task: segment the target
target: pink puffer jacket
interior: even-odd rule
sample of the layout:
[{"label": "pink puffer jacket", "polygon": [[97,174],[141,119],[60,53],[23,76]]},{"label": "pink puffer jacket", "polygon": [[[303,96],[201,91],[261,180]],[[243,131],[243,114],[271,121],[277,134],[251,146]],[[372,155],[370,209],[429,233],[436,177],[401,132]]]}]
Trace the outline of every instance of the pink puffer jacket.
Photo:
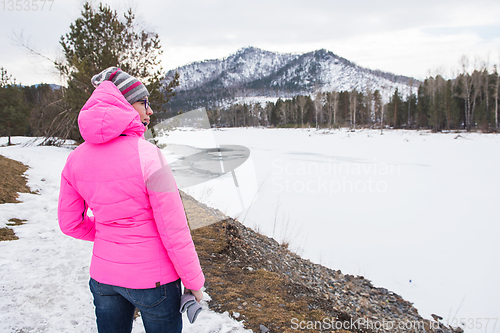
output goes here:
[{"label": "pink puffer jacket", "polygon": [[[186,288],[198,290],[204,285],[204,278],[188,227],[182,202],[172,173],[160,149],[143,139],[144,129],[138,113],[126,100],[112,82],[104,81],[94,92],[82,109],[78,120],[81,134],[85,141],[69,155],[62,174],[58,211],[59,225],[64,234],[80,239],[94,241],[93,254],[90,269],[91,277],[102,283],[137,289],[153,288],[158,284],[165,284],[176,280],[180,277]],[[89,207],[93,217],[86,215]]]}]

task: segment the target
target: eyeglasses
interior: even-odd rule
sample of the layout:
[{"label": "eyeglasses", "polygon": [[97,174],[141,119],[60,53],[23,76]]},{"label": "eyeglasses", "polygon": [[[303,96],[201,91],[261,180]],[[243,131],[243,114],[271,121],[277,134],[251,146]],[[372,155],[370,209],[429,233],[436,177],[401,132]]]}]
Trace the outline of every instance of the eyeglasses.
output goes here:
[{"label": "eyeglasses", "polygon": [[150,103],[147,99],[143,99],[145,100],[139,100],[140,102],[144,102],[145,107],[146,111],[147,111],[151,104]]}]

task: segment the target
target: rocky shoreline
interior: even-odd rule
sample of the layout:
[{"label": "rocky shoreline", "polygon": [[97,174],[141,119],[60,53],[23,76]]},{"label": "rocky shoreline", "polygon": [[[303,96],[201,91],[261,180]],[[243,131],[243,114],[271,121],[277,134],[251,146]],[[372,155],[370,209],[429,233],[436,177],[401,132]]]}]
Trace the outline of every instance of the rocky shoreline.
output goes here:
[{"label": "rocky shoreline", "polygon": [[[271,332],[322,331],[377,332],[440,332],[444,333],[463,332],[462,328],[451,328],[436,320],[430,320],[422,318],[412,304],[397,294],[384,288],[374,287],[371,282],[363,277],[344,274],[339,270],[333,270],[302,258],[274,240],[258,233],[231,218],[227,218],[222,221],[193,230],[193,235],[203,268],[207,276],[207,292],[213,297],[209,305],[212,309],[236,313],[236,319],[244,319],[255,333],[269,328]],[[250,295],[252,291],[259,292],[258,285],[245,285],[245,295],[239,295],[237,290],[230,290],[229,283],[237,284],[246,279],[245,275],[251,276],[250,283],[257,278],[272,281],[278,280],[288,291],[288,299],[277,303],[277,308],[262,308],[266,297],[280,297],[266,291],[254,300]],[[277,324],[273,322],[249,322],[258,318],[264,321],[266,316],[252,316],[252,305],[256,302],[261,305],[260,312],[293,309],[291,316]],[[198,215],[212,215],[220,219],[223,214],[198,202]],[[301,300],[308,304],[298,308],[289,306],[297,304]],[[193,199],[182,193],[184,202]],[[194,207],[186,210],[189,216]],[[260,281],[262,285],[267,286],[266,281]],[[206,237],[210,239],[208,248]]]}]

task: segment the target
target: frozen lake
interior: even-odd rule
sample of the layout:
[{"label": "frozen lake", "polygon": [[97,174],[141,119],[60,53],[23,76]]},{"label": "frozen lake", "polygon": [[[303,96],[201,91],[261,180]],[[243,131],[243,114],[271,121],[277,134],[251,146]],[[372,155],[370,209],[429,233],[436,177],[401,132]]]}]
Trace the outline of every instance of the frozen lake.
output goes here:
[{"label": "frozen lake", "polygon": [[[217,145],[241,145],[250,149],[250,159],[235,172],[239,187],[235,190],[232,174],[187,188],[187,192],[268,236],[289,243],[291,248],[304,257],[347,274],[361,275],[371,280],[374,285],[390,289],[413,303],[423,317],[428,318],[434,313],[444,317],[443,322],[458,326],[460,321],[467,332],[493,332],[500,313],[499,261],[500,257],[498,206],[500,179],[498,168],[500,164],[500,136],[487,134],[439,134],[411,131],[363,131],[349,132],[345,130],[327,132],[311,130],[238,128],[210,131],[175,131],[168,136],[169,142],[204,148],[211,147],[214,141]],[[168,158],[175,160],[175,156],[166,153]]]}]

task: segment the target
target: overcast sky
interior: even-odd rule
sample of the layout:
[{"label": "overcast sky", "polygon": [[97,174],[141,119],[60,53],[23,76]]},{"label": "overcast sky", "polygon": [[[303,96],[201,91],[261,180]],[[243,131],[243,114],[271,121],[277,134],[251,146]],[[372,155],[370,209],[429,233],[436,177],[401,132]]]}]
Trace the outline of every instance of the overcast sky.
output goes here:
[{"label": "overcast sky", "polygon": [[[472,60],[477,58],[488,60],[490,65],[500,63],[500,0],[439,0],[401,1],[347,0],[342,1],[314,0],[255,0],[249,1],[227,0],[161,0],[125,1],[110,0],[105,2],[122,13],[131,6],[141,19],[147,29],[157,32],[161,39],[164,52],[163,67],[167,70],[195,61],[226,57],[243,47],[252,46],[271,51],[301,53],[324,48],[361,66],[414,77],[420,79],[439,72],[450,77],[459,67],[459,60],[464,54]],[[38,0],[38,11],[27,8],[34,0],[21,1],[24,9],[18,11],[9,4],[17,1],[7,1],[0,5],[0,64],[21,84],[50,83],[60,83],[49,61],[29,54],[15,43],[15,36],[22,35],[31,47],[53,59],[61,59],[62,55],[59,42],[61,36],[69,31],[69,26],[79,16],[83,6],[83,0],[57,0],[46,2],[44,10],[39,10],[44,1]]]}]

